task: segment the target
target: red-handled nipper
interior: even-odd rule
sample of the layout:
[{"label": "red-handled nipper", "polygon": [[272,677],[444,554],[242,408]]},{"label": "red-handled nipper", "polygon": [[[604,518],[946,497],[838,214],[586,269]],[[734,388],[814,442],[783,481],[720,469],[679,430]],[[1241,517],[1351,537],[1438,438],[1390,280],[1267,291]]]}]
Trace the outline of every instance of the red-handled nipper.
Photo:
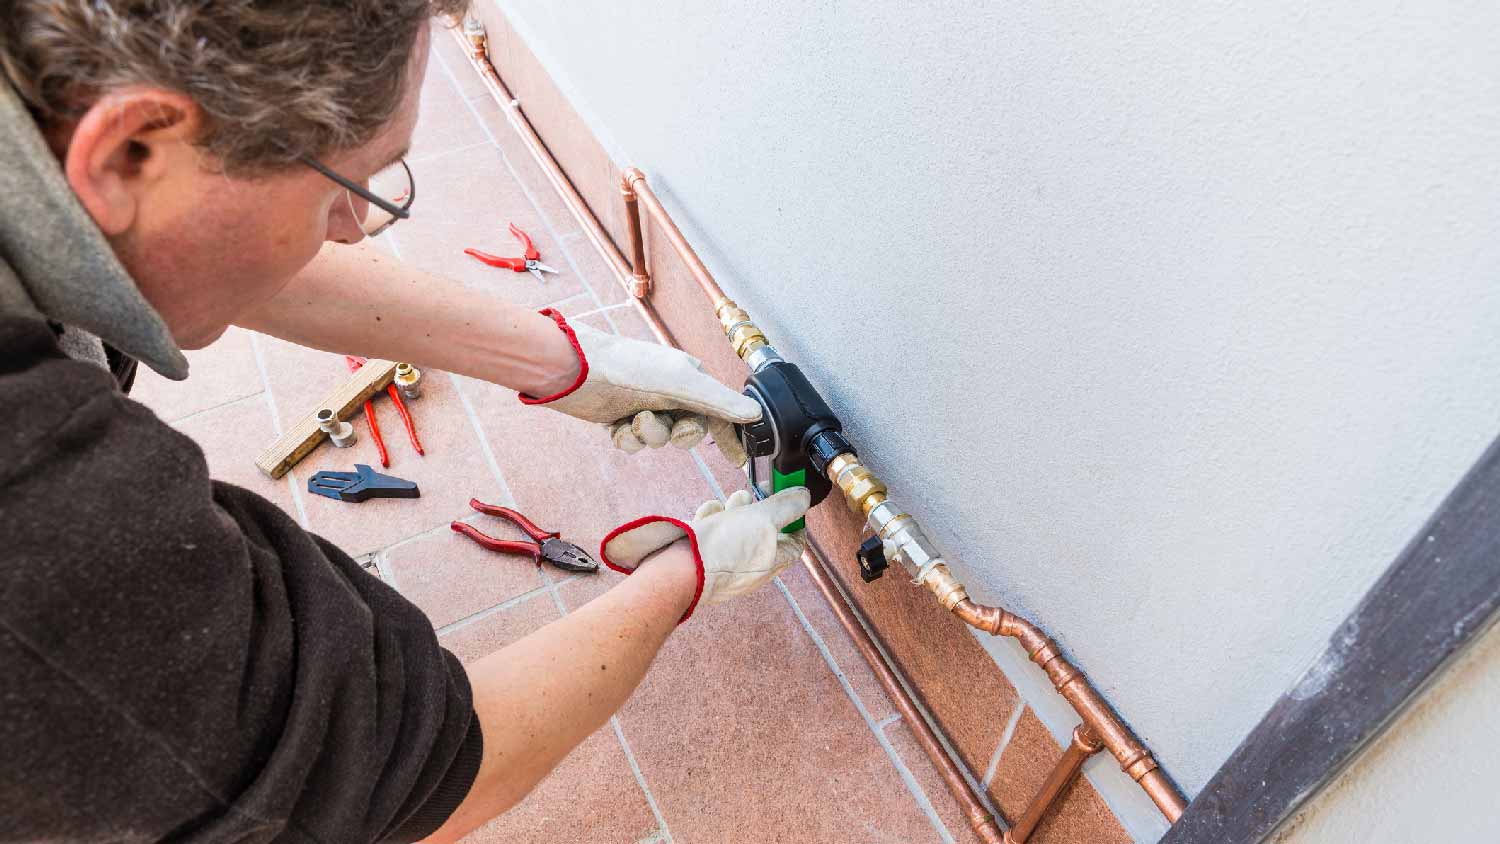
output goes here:
[{"label": "red-handled nipper", "polygon": [[503,518],[515,524],[530,537],[531,541],[498,539],[487,535],[467,523],[454,520],[450,525],[451,529],[468,537],[489,550],[531,556],[539,566],[544,561],[561,569],[572,572],[596,572],[599,564],[582,548],[559,538],[560,533],[544,531],[520,513],[512,509],[471,499],[470,506],[478,512]]},{"label": "red-handled nipper", "polygon": [[[396,386],[392,384],[387,386],[387,393],[391,397],[402,420],[413,448],[420,455],[426,455],[405,402]],[[364,410],[382,467],[390,467],[389,455],[376,419],[372,401],[367,400],[364,405]],[[345,355],[345,361],[351,372],[358,370],[368,361],[363,357]]]},{"label": "red-handled nipper", "polygon": [[465,253],[491,266],[511,269],[516,272],[529,271],[539,282],[546,283],[542,272],[555,273],[559,271],[539,262],[540,254],[527,233],[510,222],[509,232],[520,241],[524,249],[524,257],[516,258],[500,257],[472,248],[465,248]]}]

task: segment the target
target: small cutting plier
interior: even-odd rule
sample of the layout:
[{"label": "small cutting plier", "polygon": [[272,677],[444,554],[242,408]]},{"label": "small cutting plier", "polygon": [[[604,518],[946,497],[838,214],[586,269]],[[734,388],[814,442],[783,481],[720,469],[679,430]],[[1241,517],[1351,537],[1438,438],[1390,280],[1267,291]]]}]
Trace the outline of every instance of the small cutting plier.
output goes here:
[{"label": "small cutting plier", "polygon": [[527,233],[510,222],[509,230],[524,247],[523,258],[511,258],[492,255],[473,248],[465,248],[465,253],[491,266],[508,268],[516,272],[528,271],[540,282],[545,283],[543,272],[555,274],[559,271],[539,262],[540,254]]},{"label": "small cutting plier", "polygon": [[470,525],[459,521],[451,522],[451,529],[470,538],[483,547],[495,551],[528,555],[539,565],[544,561],[561,569],[572,572],[597,572],[598,564],[587,552],[572,543],[559,539],[559,532],[547,532],[538,527],[523,515],[512,509],[471,499],[470,506],[478,512],[503,518],[515,524],[530,537],[532,541],[498,539],[487,535]]}]

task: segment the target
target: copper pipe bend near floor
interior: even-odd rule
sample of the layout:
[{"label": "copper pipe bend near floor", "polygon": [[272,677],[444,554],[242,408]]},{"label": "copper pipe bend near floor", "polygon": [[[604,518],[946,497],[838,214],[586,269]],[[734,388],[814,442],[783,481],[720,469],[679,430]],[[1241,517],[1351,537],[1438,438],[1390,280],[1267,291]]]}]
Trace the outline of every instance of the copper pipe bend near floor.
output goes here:
[{"label": "copper pipe bend near floor", "polygon": [[1057,689],[1115,758],[1123,771],[1139,784],[1170,822],[1175,823],[1186,807],[1186,801],[1160,769],[1154,757],[1123,723],[1083,673],[1062,656],[1056,644],[1031,622],[1002,608],[980,605],[965,597],[952,607],[953,613],[973,627],[995,635],[1016,638],[1033,662],[1042,668]]},{"label": "copper pipe bend near floor", "polygon": [[690,272],[716,309],[727,297],[666,210],[640,170],[634,167],[626,169],[622,176],[624,186],[632,190],[688,268]]},{"label": "copper pipe bend near floor", "polygon": [[1005,844],[1025,844],[1041,822],[1055,806],[1070,784],[1074,781],[1089,757],[1103,749],[1103,744],[1087,725],[1080,724],[1074,730],[1071,742],[1055,765],[1019,820],[1004,835]]}]

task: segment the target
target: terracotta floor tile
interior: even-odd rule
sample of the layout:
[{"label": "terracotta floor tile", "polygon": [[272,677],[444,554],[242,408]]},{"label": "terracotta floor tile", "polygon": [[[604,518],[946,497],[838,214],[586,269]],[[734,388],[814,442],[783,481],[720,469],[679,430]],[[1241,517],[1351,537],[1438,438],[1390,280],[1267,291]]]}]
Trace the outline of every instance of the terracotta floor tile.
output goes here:
[{"label": "terracotta floor tile", "polygon": [[[389,571],[398,590],[426,613],[435,627],[441,627],[545,585],[536,566],[529,558],[486,550],[462,535],[441,529],[382,552],[381,564]],[[503,539],[526,539],[524,534],[504,520],[486,515],[468,520],[487,534]]]},{"label": "terracotta floor tile", "polygon": [[[1002,753],[989,789],[991,797],[1009,821],[1019,818],[1063,751],[1029,707],[1018,722],[1011,739]],[[1079,777],[1029,839],[1036,844],[1067,844],[1084,841],[1101,844],[1125,844],[1131,840],[1088,781]]]},{"label": "terracotta floor tile", "polygon": [[612,528],[643,514],[686,516],[713,494],[686,453],[668,448],[628,455],[614,448],[603,426],[583,422],[550,410],[520,404],[511,390],[466,378],[462,383],[520,510],[539,523],[563,532],[563,537],[595,552],[602,537]]},{"label": "terracotta floor tile", "polygon": [[634,305],[618,308],[608,311],[611,320],[621,335],[653,343],[658,342],[657,338]]},{"label": "terracotta floor tile", "polygon": [[[349,449],[336,449],[324,442],[292,470],[305,493],[307,478],[319,470],[350,471],[356,463],[366,463],[387,474],[417,482],[423,494],[420,499],[375,499],[359,503],[345,503],[309,493],[304,495],[310,528],[353,555],[376,550],[471,513],[467,503],[471,497],[502,504],[501,491],[482,452],[476,435],[448,374],[430,370],[424,373],[421,398],[408,403],[427,456],[416,456],[388,396],[375,399],[375,409],[391,459],[391,467],[382,470],[362,412],[349,421],[355,426],[359,440]],[[267,337],[262,347],[283,430],[312,409],[349,374],[341,356],[321,352]]]},{"label": "terracotta floor tile", "polygon": [[560,614],[549,593],[541,592],[472,622],[441,634],[440,643],[467,664],[501,649],[559,618]]},{"label": "terracotta floor tile", "polygon": [[[463,149],[489,141],[484,129],[463,97],[434,55],[430,60],[422,86],[419,118],[413,134],[411,147],[407,157],[408,163],[418,162],[459,149]],[[451,38],[444,34],[434,39],[433,50]],[[422,184],[419,178],[417,182],[420,199]]]},{"label": "terracotta floor tile", "polygon": [[[541,218],[507,170],[498,151],[491,147],[481,147],[422,161],[411,166],[424,202],[414,206],[411,218],[388,233],[404,263],[448,277],[475,288],[491,291],[515,303],[537,307],[583,291],[582,282],[571,272]],[[539,282],[529,273],[488,266],[462,252],[469,247],[510,258],[521,254],[521,244],[507,231],[510,223],[528,232],[541,255],[542,261],[560,271]]]},{"label": "terracotta floor tile", "polygon": [[479,844],[512,844],[516,842],[586,842],[590,844],[631,844],[657,840],[658,826],[611,725],[607,725],[580,745],[518,805],[462,840]]},{"label": "terracotta floor tile", "polygon": [[148,406],[164,421],[173,422],[195,413],[262,392],[264,388],[251,343],[252,332],[232,326],[222,337],[204,349],[185,352],[190,364],[190,378],[180,383],[164,378],[142,364],[131,394],[132,398]]},{"label": "terracotta floor tile", "polygon": [[980,840],[977,834],[973,831],[958,804],[949,791],[937,770],[919,744],[904,719],[899,719],[884,727],[885,735],[911,773],[946,829],[957,844],[977,844]]},{"label": "terracotta floor tile", "polygon": [[[865,722],[858,714],[779,591],[769,587],[725,604],[705,607],[670,638],[641,687],[620,714],[622,728],[673,835],[680,844],[758,842],[923,842],[940,840]],[[561,589],[568,606],[576,606],[610,581],[572,581]]]},{"label": "terracotta floor tile", "polygon": [[563,245],[572,259],[579,273],[597,296],[602,305],[620,304],[629,298],[626,289],[585,235],[580,232],[563,236]]},{"label": "terracotta floor tile", "polygon": [[[562,238],[569,239],[581,235],[581,226],[554,189],[541,167],[532,156],[518,132],[513,128],[500,105],[490,95],[472,100],[480,120],[499,147],[515,176],[525,188],[545,219]],[[478,78],[466,65],[463,75]]]},{"label": "terracotta floor tile", "polygon": [[280,507],[295,519],[297,512],[289,485],[285,479],[273,480],[265,477],[254,465],[254,459],[267,444],[276,439],[271,414],[262,393],[201,412],[173,425],[180,431],[194,440],[204,451],[212,478],[241,486],[264,497]]},{"label": "terracotta floor tile", "polygon": [[897,712],[874,673],[825,601],[803,565],[799,561],[779,576],[810,623],[820,636],[873,720],[879,721]]},{"label": "terracotta floor tile", "polygon": [[[474,842],[559,842],[574,841],[634,843],[651,837],[658,827],[611,726],[606,726],[574,750],[522,803],[463,840]],[[560,617],[549,593],[541,593],[443,635],[440,642],[466,663],[495,652]],[[398,572],[397,579],[404,586],[404,575]]]},{"label": "terracotta floor tile", "polygon": [[434,18],[431,27],[431,50],[432,56],[428,69],[428,75],[443,73],[439,63],[439,56],[452,74],[459,93],[464,99],[472,99],[487,93],[487,89],[478,74],[472,71],[465,50],[453,37],[442,20]]}]

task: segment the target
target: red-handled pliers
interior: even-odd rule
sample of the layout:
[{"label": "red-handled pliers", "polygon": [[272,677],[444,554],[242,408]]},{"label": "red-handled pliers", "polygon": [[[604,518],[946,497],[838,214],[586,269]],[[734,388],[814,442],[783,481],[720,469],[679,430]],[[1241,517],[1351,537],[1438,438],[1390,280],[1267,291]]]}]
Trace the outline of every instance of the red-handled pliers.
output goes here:
[{"label": "red-handled pliers", "polygon": [[487,535],[470,525],[459,521],[453,521],[450,525],[451,529],[470,538],[483,547],[495,551],[531,556],[539,566],[544,561],[561,569],[572,572],[596,572],[600,566],[584,549],[559,538],[560,533],[544,531],[518,512],[502,506],[487,504],[471,498],[470,506],[478,512],[503,518],[515,524],[530,537],[532,541],[498,539]]},{"label": "red-handled pliers", "polygon": [[511,269],[516,272],[528,271],[540,282],[545,283],[542,272],[555,273],[559,271],[539,262],[540,255],[528,234],[510,222],[509,230],[524,246],[524,256],[520,258],[499,257],[473,248],[465,248],[465,253],[491,266]]},{"label": "red-handled pliers", "polygon": [[[426,455],[416,431],[413,421],[402,397],[396,386],[392,384],[387,386],[387,393],[391,396],[408,434],[409,439],[415,451],[420,455]],[[375,417],[372,401],[366,400],[364,407],[367,421],[371,429],[372,438],[376,445],[382,467],[389,467],[389,456]],[[346,355],[345,360],[351,372],[356,371],[367,362],[365,358]]]}]

